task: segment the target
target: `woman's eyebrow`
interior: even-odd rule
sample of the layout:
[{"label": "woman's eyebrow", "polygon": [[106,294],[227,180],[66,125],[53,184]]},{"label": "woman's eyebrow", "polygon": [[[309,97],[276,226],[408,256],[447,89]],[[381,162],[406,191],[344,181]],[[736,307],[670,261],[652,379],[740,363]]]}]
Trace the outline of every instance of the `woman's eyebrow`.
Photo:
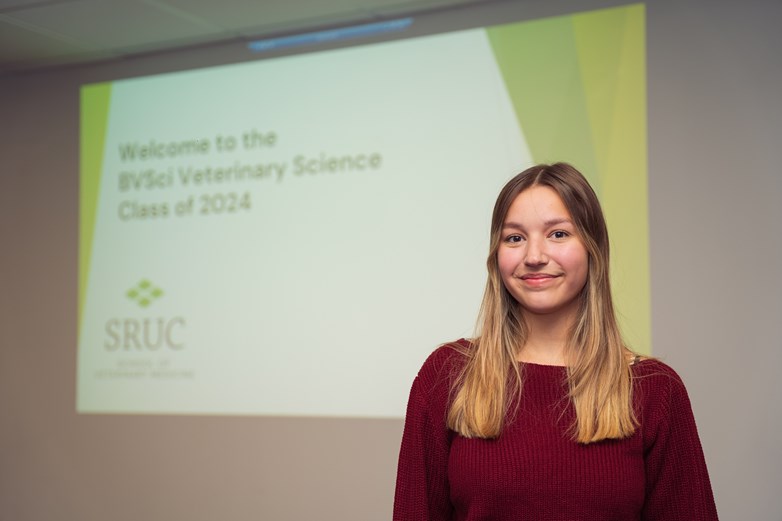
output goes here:
[{"label": "woman's eyebrow", "polygon": [[519,230],[520,230],[524,229],[522,225],[518,223],[510,221],[505,221],[507,222],[504,222],[502,227],[503,229],[507,228],[511,228]]},{"label": "woman's eyebrow", "polygon": [[[543,224],[548,227],[557,225],[562,224],[571,224],[572,226],[572,221],[570,219],[562,217],[563,218],[558,217],[544,221]],[[525,228],[521,224],[511,221],[507,221],[503,223],[502,229],[511,228],[521,230]]]},{"label": "woman's eyebrow", "polygon": [[553,226],[555,225],[567,223],[568,224],[572,224],[571,220],[567,218],[554,218],[544,221],[545,226]]}]

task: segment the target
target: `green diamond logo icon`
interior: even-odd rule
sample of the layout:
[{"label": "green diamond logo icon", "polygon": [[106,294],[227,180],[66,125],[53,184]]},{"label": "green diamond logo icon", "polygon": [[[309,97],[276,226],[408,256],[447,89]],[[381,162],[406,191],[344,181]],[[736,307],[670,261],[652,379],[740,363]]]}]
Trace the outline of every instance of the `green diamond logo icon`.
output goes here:
[{"label": "green diamond logo icon", "polygon": [[151,305],[154,301],[163,296],[164,293],[162,289],[156,286],[150,281],[147,279],[143,279],[137,283],[136,286],[127,290],[126,295],[129,299],[135,302],[140,308],[146,308]]}]

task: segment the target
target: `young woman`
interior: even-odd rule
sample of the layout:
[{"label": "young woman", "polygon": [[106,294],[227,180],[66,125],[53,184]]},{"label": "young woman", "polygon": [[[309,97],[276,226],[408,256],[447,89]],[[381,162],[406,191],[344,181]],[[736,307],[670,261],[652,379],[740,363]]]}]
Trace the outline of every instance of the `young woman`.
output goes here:
[{"label": "young woman", "polygon": [[412,386],[400,454],[394,508],[394,521],[506,520],[555,521],[715,521],[717,516],[703,455],[686,390],[676,373],[663,363],[634,355],[623,343],[614,313],[609,282],[609,239],[598,199],[584,177],[571,165],[559,163],[530,167],[506,184],[496,202],[492,219],[487,283],[479,320],[479,335],[471,340],[461,340],[438,348],[424,364]]}]

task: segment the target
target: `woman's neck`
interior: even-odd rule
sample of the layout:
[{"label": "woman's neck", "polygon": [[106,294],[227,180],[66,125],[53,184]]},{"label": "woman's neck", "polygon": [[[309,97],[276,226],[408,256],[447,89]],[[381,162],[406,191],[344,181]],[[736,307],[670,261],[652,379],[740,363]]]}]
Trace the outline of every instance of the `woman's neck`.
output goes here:
[{"label": "woman's neck", "polygon": [[555,313],[539,315],[531,313],[525,313],[524,318],[527,329],[527,338],[518,355],[519,361],[544,365],[558,365],[563,366],[567,365],[566,354],[566,349],[574,319],[573,313]]}]

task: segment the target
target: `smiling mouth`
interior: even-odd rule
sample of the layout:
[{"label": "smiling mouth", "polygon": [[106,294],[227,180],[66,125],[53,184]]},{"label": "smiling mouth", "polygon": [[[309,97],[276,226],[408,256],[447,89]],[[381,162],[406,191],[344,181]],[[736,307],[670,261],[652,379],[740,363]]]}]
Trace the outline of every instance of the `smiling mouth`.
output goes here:
[{"label": "smiling mouth", "polygon": [[523,280],[543,280],[552,279],[557,277],[560,275],[544,274],[526,274],[519,277]]}]

